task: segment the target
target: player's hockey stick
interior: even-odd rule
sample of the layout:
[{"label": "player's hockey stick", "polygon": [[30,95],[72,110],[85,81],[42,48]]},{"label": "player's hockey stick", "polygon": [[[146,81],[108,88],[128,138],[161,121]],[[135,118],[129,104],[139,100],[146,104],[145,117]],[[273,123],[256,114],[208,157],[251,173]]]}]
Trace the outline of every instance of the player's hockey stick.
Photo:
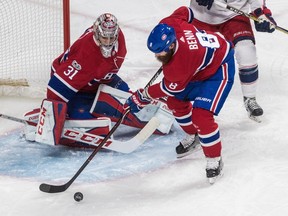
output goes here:
[{"label": "player's hockey stick", "polygon": [[[221,7],[225,8],[238,14],[241,15],[245,16],[253,20],[258,22],[260,21],[262,21],[251,14],[247,13],[246,13],[243,11],[229,5],[218,1],[215,1],[215,5],[216,4]],[[272,23],[271,23],[275,28],[275,29],[284,33],[288,34],[288,30],[285,29],[279,26],[275,25]]]},{"label": "player's hockey stick", "polygon": [[[54,185],[43,183],[39,186],[39,188],[42,192],[53,193],[57,193],[66,191],[70,186],[82,172],[85,168],[99,151],[105,144],[106,142],[119,126],[125,117],[130,111],[129,107],[124,113],[122,117],[117,121],[110,131],[105,137],[102,141],[97,148],[95,148],[91,154],[70,180],[66,183],[62,185]],[[150,86],[157,78],[161,73],[162,71],[162,67],[160,67],[145,87],[146,88]]]},{"label": "player's hockey stick", "polygon": [[24,124],[27,124],[33,126],[37,126],[37,123],[35,122],[30,121],[26,120],[11,116],[3,114],[0,114],[0,117],[6,119],[10,120]]},{"label": "player's hockey stick", "polygon": [[[141,131],[137,135],[130,139],[125,141],[121,141],[112,139],[108,139],[103,146],[103,148],[114,151],[122,153],[130,153],[137,149],[143,143],[152,135],[159,125],[157,120],[153,116]],[[71,140],[76,141],[97,147],[103,140],[103,136],[101,136],[77,130],[70,128],[63,128],[61,138],[65,138]],[[30,121],[11,116],[3,114],[0,114],[0,117],[6,119],[25,124],[28,124],[36,127],[38,123]]]}]

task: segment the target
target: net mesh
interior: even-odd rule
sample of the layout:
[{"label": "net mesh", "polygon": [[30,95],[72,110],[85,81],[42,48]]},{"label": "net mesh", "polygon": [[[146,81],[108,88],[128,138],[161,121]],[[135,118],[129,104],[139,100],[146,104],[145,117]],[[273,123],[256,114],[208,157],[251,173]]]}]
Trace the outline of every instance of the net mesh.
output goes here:
[{"label": "net mesh", "polygon": [[9,94],[13,93],[13,88],[16,94],[26,94],[22,91],[29,89],[28,95],[35,92],[35,94],[45,90],[50,74],[50,69],[51,63],[63,50],[64,43],[63,36],[63,1],[59,0],[0,0],[0,33],[1,37],[0,44],[0,85],[1,89],[0,94],[7,94],[7,88]]}]

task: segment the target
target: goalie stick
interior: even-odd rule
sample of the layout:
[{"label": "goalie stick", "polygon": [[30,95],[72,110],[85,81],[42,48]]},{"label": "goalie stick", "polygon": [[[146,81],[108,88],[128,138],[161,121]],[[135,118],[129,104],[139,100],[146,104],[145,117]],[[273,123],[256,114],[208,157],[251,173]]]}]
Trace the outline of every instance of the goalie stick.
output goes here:
[{"label": "goalie stick", "polygon": [[[238,14],[241,15],[245,16],[253,20],[258,22],[261,21],[261,20],[252,15],[248,13],[246,13],[243,11],[229,5],[218,1],[215,1],[215,5],[216,4],[219,6],[223,8],[225,8]],[[277,25],[275,25],[272,23],[271,23],[275,28],[275,29],[284,33],[288,34],[288,30],[285,29]]]},{"label": "goalie stick", "polygon": [[[98,146],[93,151],[90,155],[78,170],[70,180],[64,184],[60,185],[55,185],[43,183],[39,186],[39,188],[42,192],[51,193],[57,193],[66,191],[82,172],[85,168],[95,156],[104,145],[109,138],[115,131],[119,126],[125,117],[130,111],[129,107],[123,114],[121,118],[118,120]],[[161,73],[162,71],[162,66],[161,66],[150,80],[146,86],[144,87],[146,88],[150,86],[157,78]]]},{"label": "goalie stick", "polygon": [[[125,141],[121,141],[112,139],[108,139],[103,146],[103,148],[114,151],[122,153],[130,153],[134,151],[150,137],[159,125],[159,121],[156,117],[152,117],[146,125],[141,130],[137,135],[130,139]],[[77,141],[90,145],[98,147],[100,142],[102,142],[104,136],[101,136],[77,130],[70,128],[63,128],[61,138],[66,138],[70,140]],[[0,114],[0,117],[6,119],[25,124],[28,124],[32,126],[37,126],[37,123],[30,121],[11,116],[3,114]]]}]

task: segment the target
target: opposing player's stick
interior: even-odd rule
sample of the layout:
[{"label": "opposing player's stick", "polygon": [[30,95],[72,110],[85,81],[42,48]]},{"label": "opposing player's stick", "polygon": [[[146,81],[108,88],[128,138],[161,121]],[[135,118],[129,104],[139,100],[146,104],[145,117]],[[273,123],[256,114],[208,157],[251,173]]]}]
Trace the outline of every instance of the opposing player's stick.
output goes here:
[{"label": "opposing player's stick", "polygon": [[[140,145],[144,143],[154,132],[157,128],[159,126],[158,121],[154,116],[149,121],[145,126],[145,127],[141,129],[139,133],[129,140],[123,141],[116,140],[112,139],[108,139],[103,146],[103,148],[114,151],[122,153],[130,153],[137,149]],[[103,139],[103,136],[101,136],[94,134],[77,130],[70,128],[63,128],[62,135],[61,133],[61,138],[65,138],[71,140],[81,142],[93,146],[99,146]],[[25,124],[37,127],[37,123],[19,118],[3,114],[0,113],[0,117],[6,119]]]},{"label": "opposing player's stick", "polygon": [[[261,21],[259,18],[257,18],[251,14],[247,13],[246,13],[243,11],[229,5],[218,1],[215,1],[215,5],[216,4],[221,7],[225,8],[238,14],[241,15],[245,16],[253,20],[258,22]],[[273,22],[269,22],[275,27],[275,29],[284,33],[288,34],[288,30],[285,29],[272,23]]]},{"label": "opposing player's stick", "polygon": [[[126,115],[130,112],[130,108],[128,108],[124,113],[122,117],[117,121],[110,131],[105,137],[96,149],[94,149],[90,156],[87,159],[74,175],[68,182],[62,185],[54,185],[43,183],[39,186],[39,188],[42,192],[53,193],[57,193],[66,191],[70,186],[82,172],[85,168],[104,145],[109,138],[115,131],[119,126],[124,119]],[[161,66],[158,70],[145,87],[146,88],[150,86],[157,78],[161,73],[162,72],[162,68]]]}]

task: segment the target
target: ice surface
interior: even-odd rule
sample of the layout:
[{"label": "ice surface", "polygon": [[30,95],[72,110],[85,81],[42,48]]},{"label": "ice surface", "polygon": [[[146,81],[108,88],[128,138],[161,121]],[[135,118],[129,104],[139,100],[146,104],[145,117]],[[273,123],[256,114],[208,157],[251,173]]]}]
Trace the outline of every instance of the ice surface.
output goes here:
[{"label": "ice surface", "polygon": [[[256,33],[260,75],[257,100],[264,108],[263,122],[259,124],[248,119],[242,100],[239,78],[235,75],[235,84],[227,101],[217,120],[220,127],[223,143],[224,176],[212,186],[208,184],[205,178],[205,168],[206,162],[201,151],[181,160],[177,160],[174,150],[183,134],[176,124],[171,134],[164,137],[154,136],[146,143],[131,154],[126,155],[114,152],[100,152],[91,162],[75,182],[66,192],[58,194],[46,194],[38,190],[41,182],[61,184],[69,180],[92,152],[62,147],[53,147],[24,142],[19,136],[21,125],[0,118],[0,181],[1,195],[0,215],[11,216],[65,215],[130,216],[174,216],[179,215],[212,216],[282,216],[288,213],[288,189],[287,185],[288,173],[288,134],[287,99],[288,91],[287,34],[277,31],[272,34]],[[102,12],[113,12],[118,18],[127,40],[128,54],[120,74],[134,89],[144,86],[160,66],[146,47],[146,40],[149,32],[160,19],[169,14],[180,5],[188,5],[190,1],[179,1],[149,0],[145,1],[113,0],[104,2],[83,0],[73,0],[71,4],[72,40],[75,40],[94,20]],[[40,105],[42,99],[0,97],[0,113],[21,117],[24,112]],[[288,28],[286,11],[288,5],[287,0],[267,1],[279,26]],[[76,203],[72,197],[76,191],[81,191],[84,195],[83,201]],[[117,133],[118,138],[128,132],[122,127]]]}]

